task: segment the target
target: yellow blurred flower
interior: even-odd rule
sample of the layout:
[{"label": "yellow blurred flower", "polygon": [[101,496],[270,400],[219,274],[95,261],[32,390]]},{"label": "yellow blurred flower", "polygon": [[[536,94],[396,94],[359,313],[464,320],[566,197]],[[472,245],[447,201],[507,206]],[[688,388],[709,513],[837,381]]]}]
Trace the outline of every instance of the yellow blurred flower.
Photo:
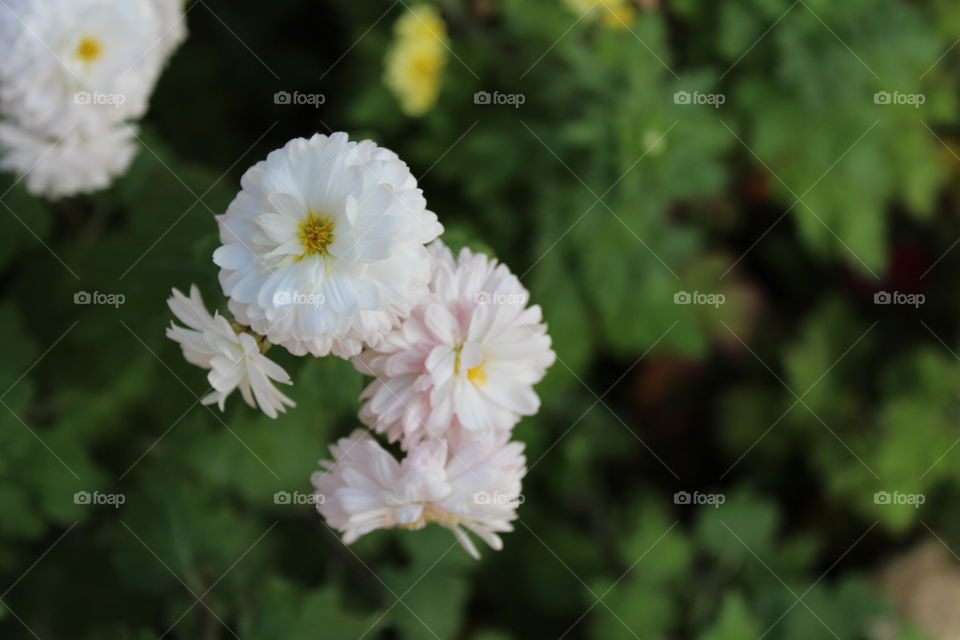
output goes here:
[{"label": "yellow blurred flower", "polygon": [[385,84],[397,98],[404,113],[411,116],[419,116],[429,110],[436,102],[439,90],[441,72],[446,62],[446,29],[443,20],[434,8],[426,5],[411,7],[394,25],[394,40],[386,55]]},{"label": "yellow blurred flower", "polygon": [[635,9],[629,0],[565,0],[568,7],[576,13],[581,14],[588,14],[592,18],[599,18],[606,27],[613,28],[629,28],[635,14]]}]

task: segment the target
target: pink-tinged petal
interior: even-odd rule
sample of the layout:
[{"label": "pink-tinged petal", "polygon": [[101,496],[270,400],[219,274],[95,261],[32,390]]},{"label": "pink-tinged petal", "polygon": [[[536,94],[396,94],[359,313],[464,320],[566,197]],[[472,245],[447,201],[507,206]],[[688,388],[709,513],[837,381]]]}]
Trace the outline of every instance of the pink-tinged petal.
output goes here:
[{"label": "pink-tinged petal", "polygon": [[424,318],[425,323],[435,338],[440,342],[452,345],[458,340],[460,331],[459,325],[454,315],[446,308],[438,304],[430,304],[425,311]]},{"label": "pink-tinged petal", "polygon": [[425,367],[433,379],[435,385],[439,386],[445,382],[453,376],[456,357],[456,354],[453,348],[445,344],[441,344],[432,349],[425,362]]},{"label": "pink-tinged petal", "polygon": [[471,555],[474,559],[479,560],[481,559],[481,555],[472,541],[466,533],[458,526],[454,525],[455,526],[449,527],[457,541],[465,551]]}]

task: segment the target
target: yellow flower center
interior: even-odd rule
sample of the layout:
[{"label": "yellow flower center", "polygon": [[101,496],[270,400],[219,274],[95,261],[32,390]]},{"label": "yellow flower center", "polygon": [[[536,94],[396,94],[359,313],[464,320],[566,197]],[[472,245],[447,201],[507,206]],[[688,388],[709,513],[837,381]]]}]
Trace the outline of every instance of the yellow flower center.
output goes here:
[{"label": "yellow flower center", "polygon": [[304,252],[301,258],[313,255],[327,255],[327,249],[334,239],[335,224],[327,218],[317,216],[311,213],[307,217],[305,221],[299,225],[299,237],[304,248]]},{"label": "yellow flower center", "polygon": [[[467,370],[467,379],[474,384],[478,386],[484,386],[487,381],[487,376],[483,368],[485,361],[482,360],[478,365]],[[461,370],[461,355],[462,345],[455,348],[454,374],[459,374]]]},{"label": "yellow flower center", "polygon": [[460,523],[460,518],[440,507],[434,504],[424,503],[424,507],[418,520],[409,523],[401,524],[397,523],[395,526],[402,529],[413,530],[423,529],[428,523],[435,523],[448,528],[455,526]]},{"label": "yellow flower center", "polygon": [[86,62],[92,62],[102,54],[103,49],[99,41],[91,37],[84,37],[79,43],[75,52],[75,55]]},{"label": "yellow flower center", "polygon": [[479,386],[484,386],[487,381],[487,376],[483,368],[483,361],[478,365],[468,370],[467,375],[468,380]]}]

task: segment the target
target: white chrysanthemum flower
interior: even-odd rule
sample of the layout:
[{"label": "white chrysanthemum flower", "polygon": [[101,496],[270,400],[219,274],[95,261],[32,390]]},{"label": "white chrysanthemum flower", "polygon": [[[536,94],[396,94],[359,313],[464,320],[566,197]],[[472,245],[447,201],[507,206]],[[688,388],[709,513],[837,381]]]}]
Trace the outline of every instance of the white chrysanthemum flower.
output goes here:
[{"label": "white chrysanthemum flower", "polygon": [[126,170],[136,151],[134,132],[124,121],[142,117],[157,77],[168,56],[185,35],[182,0],[4,0],[0,5],[0,118],[0,166],[25,175],[30,192],[54,198],[97,190],[108,186],[113,179]]},{"label": "white chrysanthemum flower", "polygon": [[357,430],[350,437],[341,439],[330,448],[334,461],[320,461],[326,471],[313,473],[312,480],[318,496],[317,508],[331,527],[343,532],[343,541],[348,544],[372,530],[391,528],[419,529],[432,522],[449,528],[466,551],[476,558],[480,555],[467,533],[476,534],[496,551],[503,547],[498,532],[512,531],[518,505],[522,502],[521,481],[526,471],[523,444],[502,442],[489,444],[471,438],[449,443],[443,440],[423,441],[411,449],[400,463],[364,430]]},{"label": "white chrysanthemum flower", "polygon": [[187,34],[187,25],[184,10],[185,0],[150,0],[158,21],[158,39],[154,46],[158,48],[158,52],[163,59],[167,59],[186,38]]},{"label": "white chrysanthemum flower", "polygon": [[148,99],[164,59],[160,48],[152,46],[161,38],[160,21],[150,0],[19,0],[0,13],[0,32],[13,34],[0,61],[0,110],[24,129],[56,138],[75,126],[84,131],[101,129],[105,123],[140,117],[145,112]]},{"label": "white chrysanthemum flower", "polygon": [[32,193],[52,199],[94,191],[107,187],[114,178],[126,170],[137,151],[133,128],[123,123],[103,127],[91,133],[85,133],[73,128],[58,138],[34,134],[15,125],[0,122],[0,148],[5,152],[0,158],[0,169],[8,170],[24,176],[27,189]]},{"label": "white chrysanthemum flower", "polygon": [[514,426],[521,416],[536,414],[540,401],[533,388],[556,358],[539,306],[527,307],[528,292],[504,264],[464,248],[457,259],[439,241],[429,246],[435,260],[430,294],[399,327],[390,333],[374,349],[366,350],[353,361],[360,372],[377,377],[365,390],[360,398],[366,401],[359,416],[365,424],[407,447],[425,437],[443,437],[448,430],[462,427],[487,440]]},{"label": "white chrysanthemum flower", "polygon": [[236,331],[224,317],[215,312],[213,316],[209,314],[196,286],[191,286],[190,297],[186,297],[175,288],[168,304],[175,316],[189,328],[185,328],[172,324],[165,335],[181,345],[185,359],[192,364],[210,370],[208,380],[214,391],[203,399],[204,404],[217,403],[222,412],[227,396],[238,387],[245,402],[252,407],[258,407],[269,417],[276,418],[278,412],[285,412],[285,405],[295,406],[294,402],[274,387],[273,382],[292,384],[289,376],[281,367],[262,354],[258,340],[249,333]]},{"label": "white chrysanthemum flower", "polygon": [[242,180],[242,189],[224,215],[218,217],[222,245],[214,254],[214,262],[221,267],[220,281],[236,319],[296,354],[355,356],[363,345],[380,339],[426,295],[432,259],[424,246],[443,232],[435,214],[431,212],[407,165],[394,153],[368,140],[351,142],[345,133],[294,139],[247,171]]}]

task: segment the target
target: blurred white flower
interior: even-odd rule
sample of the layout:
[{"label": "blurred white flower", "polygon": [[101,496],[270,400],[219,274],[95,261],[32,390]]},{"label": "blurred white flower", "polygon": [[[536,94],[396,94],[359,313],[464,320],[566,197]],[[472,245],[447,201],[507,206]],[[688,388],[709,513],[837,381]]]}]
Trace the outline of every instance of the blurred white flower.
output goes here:
[{"label": "blurred white flower", "polygon": [[389,528],[420,529],[432,522],[449,528],[466,551],[476,558],[480,556],[468,533],[477,535],[496,551],[503,547],[498,533],[512,531],[518,505],[522,502],[521,480],[526,471],[523,444],[502,442],[487,444],[471,438],[423,441],[410,449],[400,463],[365,431],[357,430],[350,437],[341,439],[331,449],[333,461],[320,461],[325,471],[313,473],[312,480],[318,495],[317,508],[331,527],[343,532],[343,541],[348,544],[372,530]]},{"label": "blurred white flower", "polygon": [[158,44],[161,35],[160,21],[150,0],[32,0],[18,3],[0,16],[6,24],[2,31],[15,34],[5,57],[0,63],[0,108],[5,116],[36,133],[56,137],[77,126],[81,131],[102,128],[103,124],[141,117],[164,59]]},{"label": "blurred white flower", "polygon": [[155,44],[162,59],[167,59],[186,38],[187,34],[186,16],[184,12],[185,0],[150,0],[158,21],[158,39]]},{"label": "blurred white flower", "polygon": [[2,72],[5,60],[9,59],[9,53],[23,31],[23,27],[17,16],[24,15],[33,0],[0,0],[0,72]]},{"label": "blurred white flower", "polygon": [[405,163],[394,153],[368,140],[351,143],[345,133],[294,139],[247,171],[242,180],[242,189],[224,215],[218,217],[222,245],[214,254],[214,262],[221,267],[220,281],[236,319],[295,354],[355,356],[364,342],[373,343],[384,335],[426,295],[432,261],[424,245],[443,232]]},{"label": "blurred white flower", "polygon": [[[27,188],[35,194],[59,197],[106,187],[111,180],[127,168],[136,148],[130,140],[131,132],[123,124],[144,115],[154,86],[167,57],[184,36],[183,5],[179,0],[4,0],[0,5],[0,116],[6,130],[0,143],[1,165],[27,175]],[[76,161],[81,153],[90,153],[90,168]]]},{"label": "blurred white flower", "polygon": [[185,359],[192,364],[210,370],[208,380],[214,391],[203,399],[204,404],[217,403],[222,412],[227,396],[238,387],[245,402],[252,407],[259,407],[268,417],[277,418],[277,412],[285,412],[285,405],[295,406],[294,402],[275,388],[273,382],[292,384],[289,376],[281,367],[262,354],[257,339],[249,333],[236,331],[224,317],[215,312],[212,317],[207,311],[197,287],[193,285],[188,298],[175,288],[168,302],[171,311],[188,329],[172,324],[165,335],[181,345]]},{"label": "blurred white flower", "polygon": [[406,448],[426,437],[442,437],[450,429],[464,428],[485,439],[496,438],[498,432],[511,429],[522,416],[536,414],[540,401],[533,388],[556,358],[538,305],[527,308],[528,292],[504,264],[464,248],[457,258],[439,241],[429,246],[435,262],[429,295],[408,318],[376,345],[353,360],[358,371],[378,378],[365,389],[360,399],[366,400],[359,416],[364,423]]},{"label": "blurred white flower", "polygon": [[126,170],[137,151],[133,127],[122,123],[107,126],[88,134],[75,129],[57,138],[34,134],[13,124],[0,122],[0,146],[5,152],[0,158],[0,168],[14,172],[24,177],[26,186],[31,193],[52,199],[99,190],[109,185],[112,180]]}]

